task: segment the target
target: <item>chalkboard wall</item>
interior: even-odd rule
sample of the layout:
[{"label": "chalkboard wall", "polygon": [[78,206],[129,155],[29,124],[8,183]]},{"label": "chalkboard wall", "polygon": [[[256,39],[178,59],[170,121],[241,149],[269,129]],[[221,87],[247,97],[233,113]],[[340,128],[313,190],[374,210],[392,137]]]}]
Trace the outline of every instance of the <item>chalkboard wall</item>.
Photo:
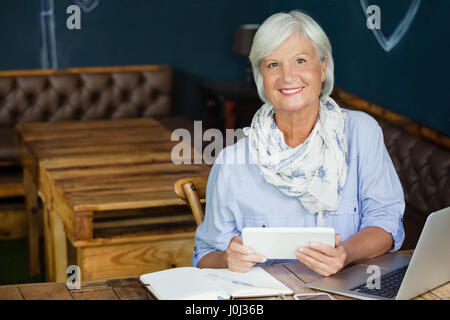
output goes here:
[{"label": "chalkboard wall", "polygon": [[[397,46],[387,53],[380,47],[372,33],[366,26],[366,22],[359,0],[271,0],[269,8],[271,12],[284,11],[300,8],[306,11],[319,21],[329,37],[333,47],[333,54],[335,61],[335,79],[337,85],[364,98],[447,134],[450,135],[450,100],[448,100],[450,67],[448,60],[450,45],[450,29],[448,25],[450,9],[450,1],[442,0],[423,0],[409,29]],[[390,35],[405,14],[412,0],[371,0],[367,3],[379,5],[381,13],[381,26],[386,35]]]},{"label": "chalkboard wall", "polygon": [[[175,113],[188,116],[192,119],[202,119],[205,112],[199,86],[200,82],[206,80],[231,81],[244,79],[245,58],[232,55],[233,32],[237,25],[247,23],[260,23],[272,13],[302,8],[320,22],[332,42],[336,68],[336,85],[442,132],[450,136],[450,104],[446,98],[450,68],[446,58],[449,51],[450,29],[447,25],[450,2],[445,0],[423,0],[413,23],[401,42],[388,53],[384,52],[366,26],[359,0],[203,0],[181,1],[153,0],[100,0],[100,5],[90,13],[81,12],[81,30],[69,30],[66,26],[66,8],[74,2],[67,0],[56,0],[54,10],[56,33],[57,63],[59,68],[89,66],[152,64],[166,63],[175,69]],[[40,45],[39,0],[1,0],[0,5],[0,69],[28,69],[41,68]],[[380,5],[382,28],[387,36],[392,32],[410,4],[410,0],[379,0],[368,3]]]}]

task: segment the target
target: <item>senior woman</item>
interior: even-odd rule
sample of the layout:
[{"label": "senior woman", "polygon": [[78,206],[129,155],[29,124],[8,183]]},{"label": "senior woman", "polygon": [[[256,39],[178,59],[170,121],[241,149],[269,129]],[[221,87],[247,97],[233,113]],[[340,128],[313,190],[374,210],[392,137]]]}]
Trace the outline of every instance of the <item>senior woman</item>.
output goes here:
[{"label": "senior woman", "polygon": [[[299,11],[277,13],[267,19],[260,27],[254,37],[250,58],[259,95],[265,103],[256,113],[249,128],[244,129],[245,137],[222,151],[216,159],[209,177],[206,195],[206,209],[204,222],[197,229],[193,260],[193,266],[215,268],[228,268],[233,271],[246,272],[254,265],[273,262],[242,244],[241,232],[244,227],[331,227],[336,231],[335,247],[319,243],[310,243],[308,247],[299,247],[295,253],[298,260],[321,275],[328,276],[334,274],[351,262],[380,255],[400,248],[404,239],[402,220],[404,205],[402,188],[384,143],[381,129],[374,119],[365,113],[342,109],[330,96],[334,82],[334,67],[330,42],[323,30],[311,17]],[[236,157],[246,159],[241,163],[236,163]]]}]

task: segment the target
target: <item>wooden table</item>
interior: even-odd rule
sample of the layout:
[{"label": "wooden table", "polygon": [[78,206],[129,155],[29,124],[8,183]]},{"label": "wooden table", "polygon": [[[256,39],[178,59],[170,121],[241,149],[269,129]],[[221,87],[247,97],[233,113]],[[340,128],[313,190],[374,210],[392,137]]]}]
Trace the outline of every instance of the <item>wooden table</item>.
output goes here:
[{"label": "wooden table", "polygon": [[[126,278],[95,280],[82,282],[80,289],[68,290],[64,283],[22,284],[16,285],[0,286],[0,300],[9,299],[28,300],[45,299],[74,300],[150,300],[154,299],[143,286],[139,284],[138,277],[128,277]],[[300,293],[309,293],[320,292],[308,288],[305,284],[321,277],[300,262],[293,263],[277,264],[263,267],[265,270],[293,290],[295,294]],[[421,295],[413,300],[450,300],[450,281],[448,283]],[[353,300],[353,298],[332,294],[333,297],[338,300]],[[410,256],[412,252],[400,252],[399,254]]]},{"label": "wooden table", "polygon": [[[67,278],[66,270],[71,258],[82,268],[82,279],[140,274],[142,271],[184,265],[190,262],[192,252],[195,224],[188,208],[174,193],[173,184],[177,179],[189,176],[207,176],[211,167],[204,165],[185,164],[175,165],[171,159],[171,151],[178,141],[171,141],[171,130],[184,123],[178,119],[167,119],[162,121],[150,118],[116,120],[36,123],[20,124],[16,127],[16,141],[24,174],[27,213],[29,225],[29,261],[31,273],[40,273],[39,246],[40,229],[44,233],[46,257],[45,261],[47,280],[64,282]],[[118,228],[144,227],[153,224],[153,231],[114,236],[102,234],[102,230]],[[138,269],[116,272],[119,267],[126,268],[134,262],[140,265]],[[149,256],[159,260],[159,265],[145,267]],[[161,227],[167,223],[175,226],[169,234]],[[43,218],[38,209],[38,197],[43,201]],[[163,211],[168,207],[181,209],[177,213]],[[120,260],[120,265],[108,266],[105,259],[116,263]],[[157,208],[149,216],[147,208]]]}]

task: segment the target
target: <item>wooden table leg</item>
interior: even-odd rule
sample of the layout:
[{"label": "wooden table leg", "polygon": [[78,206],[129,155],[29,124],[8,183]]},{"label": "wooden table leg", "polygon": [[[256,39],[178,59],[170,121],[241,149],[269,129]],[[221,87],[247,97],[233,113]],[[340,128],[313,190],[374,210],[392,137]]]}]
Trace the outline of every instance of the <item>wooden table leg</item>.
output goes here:
[{"label": "wooden table leg", "polygon": [[51,242],[53,249],[53,259],[54,281],[59,282],[67,282],[67,269],[68,265],[67,248],[67,238],[63,223],[61,219],[58,215],[53,209],[48,212],[50,218]]},{"label": "wooden table leg", "polygon": [[50,282],[54,281],[55,277],[54,262],[54,250],[52,241],[51,226],[51,221],[48,208],[45,202],[43,206],[44,222],[44,228],[45,250],[45,259],[46,277],[46,281]]},{"label": "wooden table leg", "polygon": [[29,270],[31,275],[36,275],[41,273],[40,244],[40,224],[42,223],[42,219],[39,214],[37,188],[29,168],[24,167],[23,171],[23,175],[25,191],[26,210],[28,225],[28,246]]},{"label": "wooden table leg", "polygon": [[89,240],[93,239],[93,212],[91,211],[77,211],[74,213],[75,217],[75,224],[74,239],[77,240]]}]

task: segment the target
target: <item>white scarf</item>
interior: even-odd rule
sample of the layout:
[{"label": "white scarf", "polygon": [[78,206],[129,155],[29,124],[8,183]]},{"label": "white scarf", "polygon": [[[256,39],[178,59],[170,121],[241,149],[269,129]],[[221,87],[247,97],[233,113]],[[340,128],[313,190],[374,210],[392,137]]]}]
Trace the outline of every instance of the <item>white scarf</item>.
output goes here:
[{"label": "white scarf", "polygon": [[312,131],[304,143],[292,149],[285,144],[283,134],[276,125],[274,116],[275,108],[270,104],[264,104],[255,114],[250,127],[244,128],[244,132],[249,138],[249,148],[252,163],[256,163],[262,172],[264,177],[267,182],[276,186],[280,191],[289,196],[298,198],[304,207],[312,214],[318,214],[317,226],[322,227],[324,222],[323,215],[325,211],[331,213],[337,210],[347,175],[347,145],[344,133],[344,127],[346,115],[334,100],[328,97],[325,101],[320,100],[320,107],[317,121]]}]

